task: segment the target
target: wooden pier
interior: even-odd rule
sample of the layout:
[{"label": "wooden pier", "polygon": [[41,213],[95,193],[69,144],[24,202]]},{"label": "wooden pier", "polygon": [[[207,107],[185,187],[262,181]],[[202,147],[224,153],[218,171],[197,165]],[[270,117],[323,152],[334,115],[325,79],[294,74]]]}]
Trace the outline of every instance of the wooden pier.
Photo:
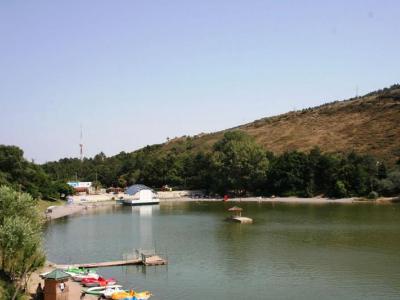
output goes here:
[{"label": "wooden pier", "polygon": [[85,268],[93,268],[110,267],[117,266],[138,265],[153,266],[162,265],[166,265],[168,261],[164,259],[157,255],[153,255],[149,256],[142,255],[142,257],[140,258],[133,259],[127,260],[113,261],[93,263],[72,264],[68,265],[55,265],[56,268],[67,269],[68,267]]}]

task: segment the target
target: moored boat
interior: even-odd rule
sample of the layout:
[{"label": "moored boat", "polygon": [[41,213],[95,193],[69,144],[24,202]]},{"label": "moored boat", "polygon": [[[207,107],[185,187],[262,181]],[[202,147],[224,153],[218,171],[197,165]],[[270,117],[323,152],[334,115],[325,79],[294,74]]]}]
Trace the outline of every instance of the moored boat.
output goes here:
[{"label": "moored boat", "polygon": [[75,267],[69,266],[71,267],[66,268],[64,271],[72,276],[76,274],[86,274],[91,272],[94,273],[97,271],[94,269],[90,269]]},{"label": "moored boat", "polygon": [[87,287],[105,286],[110,285],[114,285],[116,284],[116,280],[113,278],[106,279],[100,276],[99,278],[86,278],[82,279],[81,284]]},{"label": "moored boat", "polygon": [[142,291],[144,292],[135,292],[134,295],[137,300],[146,300],[150,298],[152,296],[151,292],[147,291]]},{"label": "moored boat", "polygon": [[111,295],[111,299],[114,300],[136,300],[135,293],[132,291],[128,292],[124,291],[117,291],[119,292],[115,292]]},{"label": "moored boat", "polygon": [[119,291],[115,292],[111,295],[111,299],[114,300],[145,300],[149,299],[152,295],[149,291],[137,292],[130,290],[129,292],[125,291]]},{"label": "moored boat", "polygon": [[100,277],[97,273],[89,272],[91,273],[83,274],[76,274],[72,276],[73,280],[76,281],[80,282],[84,279],[98,279]]},{"label": "moored boat", "polygon": [[112,294],[116,292],[123,291],[121,285],[108,285],[110,286],[93,287],[87,288],[82,290],[82,293],[87,294],[99,296],[102,296],[110,298]]},{"label": "moored boat", "polygon": [[[91,269],[72,267],[71,266],[62,270],[65,272],[73,277],[77,275],[83,275],[92,274],[96,274],[96,270],[95,269]],[[53,271],[47,271],[49,272],[45,272],[39,275],[42,278],[46,275]]]}]

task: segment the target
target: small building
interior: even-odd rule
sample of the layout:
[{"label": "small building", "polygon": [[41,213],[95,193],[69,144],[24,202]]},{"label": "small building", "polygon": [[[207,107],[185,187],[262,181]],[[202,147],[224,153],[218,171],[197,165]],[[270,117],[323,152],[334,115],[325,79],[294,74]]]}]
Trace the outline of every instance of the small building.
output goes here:
[{"label": "small building", "polygon": [[166,184],[167,185],[163,185],[160,190],[163,191],[172,191],[172,188],[170,187]]},{"label": "small building", "polygon": [[124,192],[124,189],[119,187],[110,187],[106,189],[106,193],[111,193],[116,194]]},{"label": "small building", "polygon": [[158,204],[159,200],[157,194],[150,188],[144,185],[140,184],[136,184],[127,188],[126,192],[124,192],[128,195],[128,199],[124,199],[124,204],[131,205],[139,205],[154,204]]},{"label": "small building", "polygon": [[69,287],[67,283],[71,275],[70,275],[59,269],[55,269],[55,270],[49,273],[44,276],[45,283],[44,294],[44,300],[69,300]]},{"label": "small building", "polygon": [[67,182],[67,184],[71,186],[74,190],[75,194],[89,194],[94,192],[94,188],[93,187],[92,182]]}]

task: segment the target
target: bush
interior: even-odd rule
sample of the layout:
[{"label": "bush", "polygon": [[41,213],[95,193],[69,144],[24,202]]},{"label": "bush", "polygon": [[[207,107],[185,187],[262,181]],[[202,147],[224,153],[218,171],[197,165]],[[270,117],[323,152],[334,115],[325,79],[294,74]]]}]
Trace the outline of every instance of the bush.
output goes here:
[{"label": "bush", "polygon": [[377,192],[373,191],[371,191],[368,195],[368,199],[376,199],[380,196],[379,195]]},{"label": "bush", "polygon": [[334,194],[335,194],[334,196],[338,198],[343,198],[348,196],[348,193],[345,185],[342,181],[338,180],[335,184]]}]

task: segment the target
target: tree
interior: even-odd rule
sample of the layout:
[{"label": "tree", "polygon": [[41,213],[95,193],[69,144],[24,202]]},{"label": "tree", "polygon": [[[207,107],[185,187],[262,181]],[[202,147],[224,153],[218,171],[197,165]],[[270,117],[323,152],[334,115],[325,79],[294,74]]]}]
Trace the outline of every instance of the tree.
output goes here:
[{"label": "tree", "polygon": [[381,194],[386,196],[395,195],[399,195],[400,193],[400,167],[399,169],[395,169],[390,172],[389,173],[387,177],[388,178],[381,179],[378,183],[378,189]]},{"label": "tree", "polygon": [[269,176],[269,181],[270,191],[275,194],[287,196],[299,195],[300,196],[312,196],[314,191],[314,170],[309,161],[308,156],[304,153],[293,151],[291,152],[287,152],[278,157],[271,165]]},{"label": "tree", "polygon": [[6,275],[15,282],[16,289],[12,299],[15,299],[18,293],[26,283],[31,273],[44,264],[45,258],[41,245],[41,233],[42,219],[39,212],[36,207],[36,202],[29,194],[17,192],[3,185],[0,189],[0,248],[1,268]]},{"label": "tree", "polygon": [[214,151],[210,159],[212,178],[213,183],[212,187],[216,192],[225,193],[232,190],[235,194],[244,194],[249,191],[253,192],[260,189],[265,182],[268,166],[268,159],[265,151],[261,146],[257,144],[253,138],[240,131],[225,132],[223,138],[214,145],[213,149]]}]

